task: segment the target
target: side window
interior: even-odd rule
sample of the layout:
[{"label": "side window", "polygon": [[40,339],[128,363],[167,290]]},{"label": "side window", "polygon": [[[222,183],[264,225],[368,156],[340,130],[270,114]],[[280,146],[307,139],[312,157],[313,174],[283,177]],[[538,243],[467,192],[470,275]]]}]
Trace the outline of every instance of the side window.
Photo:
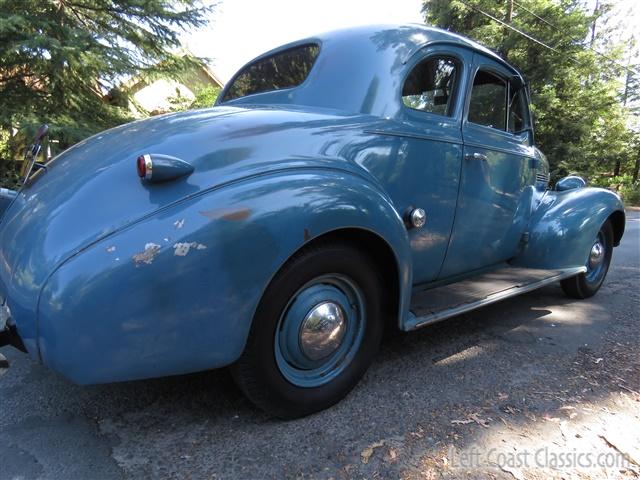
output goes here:
[{"label": "side window", "polygon": [[308,44],[289,49],[259,60],[247,66],[237,74],[234,81],[227,89],[222,102],[249,95],[299,86],[305,81],[320,51],[319,46],[314,44]]},{"label": "side window", "polygon": [[412,109],[443,115],[451,115],[457,69],[457,62],[451,57],[428,57],[416,65],[406,80],[402,92],[402,98],[404,105]]},{"label": "side window", "polygon": [[509,111],[508,128],[509,132],[515,133],[523,131],[528,125],[528,113],[527,100],[523,88],[514,89],[511,92],[510,96],[511,96],[509,103]]},{"label": "side window", "polygon": [[487,71],[479,70],[475,77],[471,93],[468,118],[469,121],[477,124],[487,126],[501,130],[505,130],[507,103],[507,83],[499,77]]}]

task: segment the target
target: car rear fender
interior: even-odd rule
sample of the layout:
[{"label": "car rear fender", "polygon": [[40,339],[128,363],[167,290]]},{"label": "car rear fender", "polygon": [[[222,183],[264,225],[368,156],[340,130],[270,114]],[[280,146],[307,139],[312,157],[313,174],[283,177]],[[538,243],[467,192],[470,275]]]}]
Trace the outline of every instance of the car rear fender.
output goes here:
[{"label": "car rear fender", "polygon": [[532,268],[560,268],[582,266],[586,264],[590,250],[600,228],[607,219],[612,218],[614,225],[614,233],[616,246],[619,242],[624,230],[624,206],[619,197],[613,192],[598,188],[580,188],[559,192],[550,190],[542,197],[531,218],[529,225],[527,238],[523,239],[523,248],[520,255],[513,261],[514,264]]},{"label": "car rear fender", "polygon": [[78,383],[98,383],[178,374],[225,366],[236,360],[243,350],[257,305],[272,277],[293,254],[308,242],[329,232],[345,228],[367,230],[382,238],[394,253],[397,262],[398,278],[400,295],[399,312],[407,312],[411,289],[411,257],[407,233],[402,220],[384,193],[366,178],[338,170],[317,168],[289,170],[235,182],[166,208],[97,242],[66,261],[47,281],[39,302],[39,344],[44,363]]}]

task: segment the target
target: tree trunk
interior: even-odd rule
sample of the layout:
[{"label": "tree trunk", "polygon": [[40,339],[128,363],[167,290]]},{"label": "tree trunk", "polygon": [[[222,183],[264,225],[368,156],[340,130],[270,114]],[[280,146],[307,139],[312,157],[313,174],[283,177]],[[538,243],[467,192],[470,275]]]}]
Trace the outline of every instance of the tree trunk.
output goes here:
[{"label": "tree trunk", "polygon": [[599,0],[596,0],[594,11],[593,16],[594,14],[594,19],[592,25],[591,32],[590,47],[593,47],[594,45],[596,33],[596,25],[598,17],[599,9]]},{"label": "tree trunk", "polygon": [[640,148],[637,153],[633,174],[633,181],[634,183],[638,181],[640,169]]},{"label": "tree trunk", "polygon": [[614,172],[614,176],[618,176],[620,175],[621,165],[621,161],[622,160],[618,159],[615,161]]},{"label": "tree trunk", "polygon": [[[508,50],[506,45],[508,40],[509,32],[507,28],[504,27],[502,37],[502,44],[499,49],[500,53],[501,53],[505,60],[508,60]],[[505,17],[505,21],[507,24],[511,24],[513,18],[514,0],[508,0],[507,3],[508,3],[507,12]]]}]

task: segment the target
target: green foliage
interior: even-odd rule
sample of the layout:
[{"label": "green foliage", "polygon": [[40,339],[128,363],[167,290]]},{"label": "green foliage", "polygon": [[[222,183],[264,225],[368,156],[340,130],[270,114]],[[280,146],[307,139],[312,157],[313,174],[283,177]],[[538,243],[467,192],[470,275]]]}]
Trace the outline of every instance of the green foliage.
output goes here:
[{"label": "green foliage", "polygon": [[194,99],[183,97],[177,89],[176,95],[168,99],[171,105],[171,111],[181,111],[204,108],[208,108],[213,106],[220,92],[220,88],[211,85],[207,85],[196,90]]},{"label": "green foliage", "polygon": [[15,159],[41,123],[50,123],[50,137],[57,139],[62,149],[94,133],[129,120],[126,95],[113,87],[130,75],[178,72],[201,60],[170,53],[179,45],[179,30],[203,25],[208,8],[203,7],[195,0],[0,0],[0,135],[4,137],[5,159]]},{"label": "green foliage", "polygon": [[190,109],[207,108],[213,106],[216,101],[221,89],[210,85],[196,92],[196,97],[192,104],[191,103]]},{"label": "green foliage", "polygon": [[627,205],[631,205],[640,206],[640,182],[633,179],[632,175],[628,174],[615,176],[595,176],[591,178],[591,184],[597,186],[615,191],[619,193]]},{"label": "green foliage", "polygon": [[[611,5],[603,2],[595,17],[583,9],[582,3],[574,0],[445,0],[425,0],[423,9],[428,23],[465,35],[494,50],[522,71],[530,84],[538,145],[549,158],[552,176],[556,179],[570,173],[576,173],[586,176],[632,173],[638,151],[634,144],[635,133],[629,128],[632,109],[624,105],[625,71],[619,64],[624,63],[622,46],[611,45],[608,39],[615,25],[604,28],[602,18],[607,16]],[[640,93],[640,81],[632,75],[627,83],[626,95],[629,105]],[[480,10],[536,38],[552,48],[547,48],[504,26],[480,12]],[[588,48],[592,44],[616,62],[604,58]],[[597,16],[599,22],[591,41],[593,22]]]}]

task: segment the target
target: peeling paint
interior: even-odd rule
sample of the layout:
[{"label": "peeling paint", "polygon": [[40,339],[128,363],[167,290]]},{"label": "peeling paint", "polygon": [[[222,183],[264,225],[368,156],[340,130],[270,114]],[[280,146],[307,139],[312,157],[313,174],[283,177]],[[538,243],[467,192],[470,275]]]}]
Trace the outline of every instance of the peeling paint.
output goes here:
[{"label": "peeling paint", "polygon": [[136,265],[145,264],[149,264],[153,263],[155,256],[160,252],[161,246],[154,243],[146,243],[144,251],[136,254],[132,257]]},{"label": "peeling paint", "polygon": [[116,247],[114,246],[110,246],[106,248],[106,252],[109,253],[114,253],[112,252],[116,251]]},{"label": "peeling paint", "polygon": [[190,249],[201,250],[207,249],[207,246],[196,242],[181,242],[173,245],[174,251],[174,256],[185,256],[189,253]]},{"label": "peeling paint", "polygon": [[173,224],[176,229],[180,229],[183,228],[185,221],[185,219],[182,219],[178,220]]},{"label": "peeling paint", "polygon": [[211,220],[216,220],[221,219],[231,221],[240,221],[248,218],[252,211],[248,208],[236,208],[232,209],[226,208],[221,209],[217,209],[202,211],[198,212],[202,215]]}]

